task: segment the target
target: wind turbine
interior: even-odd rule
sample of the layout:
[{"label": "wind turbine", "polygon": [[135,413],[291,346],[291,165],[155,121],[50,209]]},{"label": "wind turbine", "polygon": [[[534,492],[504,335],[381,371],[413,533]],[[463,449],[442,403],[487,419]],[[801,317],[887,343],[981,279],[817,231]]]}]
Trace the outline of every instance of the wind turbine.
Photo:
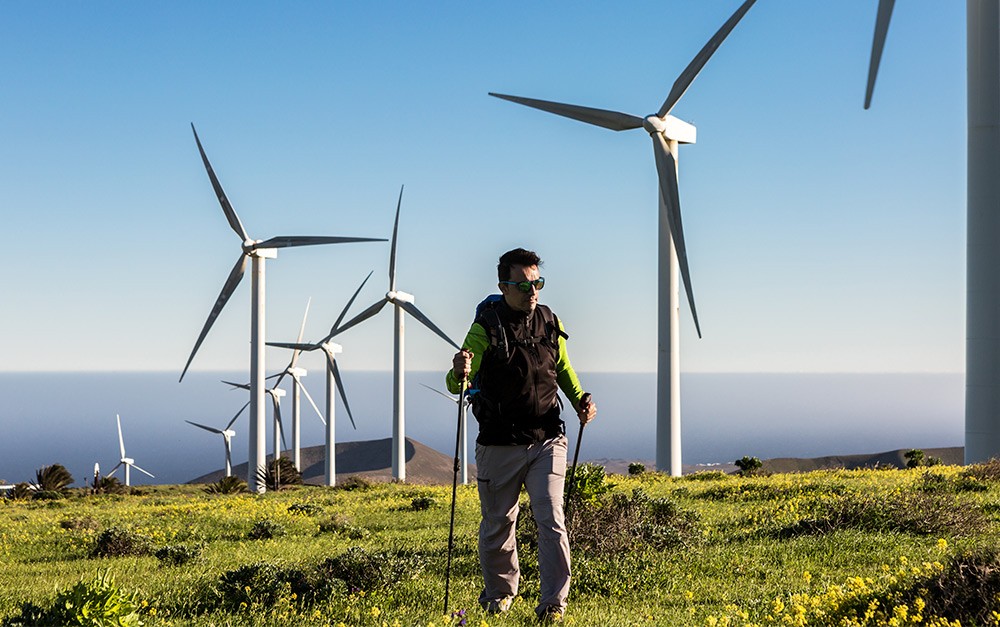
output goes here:
[{"label": "wind turbine", "polygon": [[369,273],[343,309],[326,337],[315,343],[301,343],[302,333],[297,343],[286,343],[268,342],[269,346],[291,349],[297,353],[301,351],[311,352],[318,349],[323,351],[326,357],[326,419],[320,416],[325,426],[324,484],[332,487],[336,482],[335,415],[335,389],[339,392],[353,427],[357,429],[351,412],[340,372],[337,365],[336,354],[342,352],[342,346],[329,340],[339,331],[338,326],[372,273]]},{"label": "wind turbine", "polygon": [[120,461],[111,471],[107,476],[112,476],[118,468],[124,466],[125,486],[130,486],[130,469],[134,467],[137,470],[155,479],[155,476],[135,464],[133,459],[126,456],[120,419],[120,415],[116,414],[120,452]]},{"label": "wind turbine", "polygon": [[239,416],[249,405],[249,401],[236,413],[223,430],[186,420],[185,422],[210,432],[222,435],[224,440],[225,452],[225,476],[229,478],[232,474],[231,445],[231,440],[237,433],[231,429],[233,425]]},{"label": "wind turbine", "polygon": [[[997,131],[1000,126],[1000,4],[995,0],[966,0],[967,26],[967,252],[965,445],[963,458],[966,464],[979,463],[1000,456],[1000,326],[996,322],[1000,317],[1000,250],[997,244],[1000,239],[1000,141]],[[879,0],[864,108],[869,108],[894,4],[894,0]]]},{"label": "wind turbine", "polygon": [[389,268],[389,290],[384,297],[338,329],[333,335],[337,335],[380,312],[388,304],[393,304],[395,317],[394,350],[394,372],[393,415],[392,474],[394,479],[405,482],[405,425],[404,402],[404,312],[408,313],[452,346],[459,350],[459,346],[453,341],[415,306],[413,295],[396,289],[395,268],[398,225],[403,187],[401,188],[396,211],[391,244]]},{"label": "wind turbine", "polygon": [[672,477],[682,473],[681,454],[679,322],[679,300],[678,269],[682,278],[696,331],[700,339],[701,334],[689,271],[679,203],[677,158],[679,144],[696,143],[696,128],[669,114],[706,63],[756,0],[746,0],[706,44],[675,81],[664,103],[656,113],[641,117],[619,112],[494,93],[489,95],[611,130],[620,131],[642,128],[650,134],[659,181],[658,310],[657,405],[656,464],[661,471],[669,468]]},{"label": "wind turbine", "polygon": [[[459,454],[461,469],[462,485],[468,485],[468,470],[469,466],[468,455],[467,424],[467,411],[469,404],[469,399],[467,396],[461,406],[461,418],[459,438],[461,444]],[[454,402],[459,403],[459,398],[441,391],[425,384],[421,384],[426,388]]]},{"label": "wind turbine", "polygon": [[[301,380],[308,372],[304,369],[296,366],[301,350],[294,350],[289,364],[279,373],[268,378],[278,377],[272,387],[276,388],[281,382],[283,378],[287,375],[292,377],[292,425],[291,429],[292,449],[292,460],[296,468],[301,471],[301,450],[300,407],[301,393],[303,393],[322,421],[323,416]],[[297,342],[301,343],[303,337],[311,299],[307,303]]]},{"label": "wind turbine", "polygon": [[[273,410],[273,419],[272,423],[273,431],[273,459],[276,460],[281,456],[282,446],[287,446],[285,440],[283,423],[281,419],[280,408],[280,399],[286,395],[285,391],[275,387],[271,387],[264,390],[267,395],[271,397]],[[250,384],[242,384],[226,381],[221,381],[224,383],[238,389],[251,390]]]},{"label": "wind turbine", "polygon": [[279,248],[314,245],[378,241],[386,240],[369,238],[317,236],[279,236],[264,240],[251,239],[227,197],[209,161],[192,123],[192,129],[203,162],[214,190],[231,228],[241,238],[241,252],[224,285],[194,346],[180,377],[181,381],[210,329],[242,279],[249,258],[252,262],[251,329],[250,348],[250,415],[248,473],[247,481],[250,492],[264,492],[267,488],[257,480],[257,470],[265,465],[264,404],[265,348],[264,344],[265,328],[265,259],[275,259]]}]

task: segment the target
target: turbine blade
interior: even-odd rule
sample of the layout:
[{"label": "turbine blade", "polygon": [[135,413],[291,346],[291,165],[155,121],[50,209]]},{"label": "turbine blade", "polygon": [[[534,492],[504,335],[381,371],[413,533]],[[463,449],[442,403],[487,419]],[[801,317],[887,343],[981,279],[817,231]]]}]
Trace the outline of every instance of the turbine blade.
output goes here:
[{"label": "turbine blade", "polygon": [[250,390],[250,384],[244,384],[238,383],[222,380],[221,382],[228,385],[235,389],[241,389]]},{"label": "turbine blade", "polygon": [[395,291],[395,269],[398,226],[401,202],[404,186],[401,186],[395,217],[391,245],[390,260],[389,269],[390,291]]},{"label": "turbine blade", "polygon": [[422,386],[452,401],[457,403],[458,399],[451,395],[444,393],[437,389],[422,383],[421,384]]},{"label": "turbine blade", "polygon": [[317,405],[309,393],[304,384],[299,381],[300,388],[315,411],[320,418],[325,424],[325,420]]},{"label": "turbine blade", "polygon": [[711,57],[734,28],[752,6],[756,0],[746,0],[733,14],[699,52],[676,80],[667,98],[658,112],[658,117],[663,118],[669,113]]},{"label": "turbine blade", "polygon": [[[320,347],[318,344],[300,343],[266,342],[267,346],[277,347],[302,351],[310,351],[315,350]],[[281,374],[279,373],[268,378],[272,378]]]},{"label": "turbine blade", "polygon": [[[311,303],[311,297],[309,297],[304,313],[299,334],[295,343],[301,343],[303,338],[308,315],[309,310]],[[289,364],[288,368],[292,368],[295,367],[301,351],[300,349],[295,349],[293,352],[292,358]]]},{"label": "turbine blade", "polygon": [[134,464],[131,464],[132,468],[138,470],[143,473],[151,477],[151,478],[155,478],[155,476],[149,472]]},{"label": "turbine blade", "polygon": [[126,456],[125,452],[125,448],[123,440],[122,430],[120,420],[120,415],[116,414],[117,427],[118,431],[118,436],[120,447],[120,455],[122,459]]},{"label": "turbine blade", "polygon": [[389,302],[385,297],[383,299],[374,304],[356,316],[343,326],[338,329],[327,338],[329,339],[341,333],[365,320],[374,316]]},{"label": "turbine blade", "polygon": [[243,277],[248,257],[241,253],[240,257],[230,273],[218,297],[186,363],[179,380],[182,381],[194,357],[215,321],[239,284]]},{"label": "turbine blade", "polygon": [[865,96],[864,109],[869,109],[884,47],[895,0],[879,0],[869,70]]},{"label": "turbine blade", "polygon": [[247,401],[244,405],[234,416],[229,422],[226,427],[226,430],[229,430],[244,410],[250,405],[250,401]]},{"label": "turbine blade", "polygon": [[412,316],[452,346],[458,350],[462,349],[421,312],[417,308],[413,303],[407,302],[398,302],[397,305],[401,307]]},{"label": "turbine blade", "polygon": [[331,328],[330,333],[327,338],[328,340],[337,331],[340,324],[343,319],[369,278],[372,276],[373,272],[369,272],[369,273],[359,286],[342,311]]},{"label": "turbine blade", "polygon": [[642,127],[643,119],[639,117],[625,113],[528,98],[489,92],[490,96],[524,105],[558,115],[616,131],[629,130]]},{"label": "turbine blade", "polygon": [[110,477],[114,475],[118,468],[120,468],[123,464],[124,463],[120,462],[106,475],[106,477]]},{"label": "turbine blade", "polygon": [[277,236],[253,245],[253,249],[280,248],[332,244],[364,242],[382,242],[387,241],[383,238],[370,238],[350,237],[328,236]]},{"label": "turbine blade", "polygon": [[203,148],[193,123],[191,125],[198,148],[212,185],[226,217],[231,227],[241,239],[243,243],[250,239],[238,216],[229,201],[213,169]]},{"label": "turbine blade", "polygon": [[698,337],[702,338],[691,283],[681,220],[676,163],[661,133],[652,133],[654,151],[659,178],[659,187],[677,257],[678,263]]},{"label": "turbine blade", "polygon": [[[287,448],[287,445],[285,435],[285,431],[281,417],[280,408],[280,398],[269,389],[268,392],[272,399],[275,420],[278,424],[283,448]],[[280,457],[280,450],[279,455]]]},{"label": "turbine blade", "polygon": [[218,429],[197,423],[193,422],[194,421],[185,420],[187,423],[213,433],[220,434],[224,432]]},{"label": "turbine blade", "polygon": [[356,430],[356,426],[347,398],[341,374],[336,362],[336,360],[330,360],[333,368],[333,372],[336,385],[346,409],[353,428]]}]

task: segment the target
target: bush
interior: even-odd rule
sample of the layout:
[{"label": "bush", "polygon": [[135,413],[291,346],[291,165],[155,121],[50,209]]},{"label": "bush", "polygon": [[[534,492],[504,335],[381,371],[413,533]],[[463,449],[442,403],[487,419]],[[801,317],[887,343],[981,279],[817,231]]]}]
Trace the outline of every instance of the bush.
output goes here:
[{"label": "bush", "polygon": [[73,477],[65,467],[60,464],[52,464],[54,465],[44,466],[36,471],[36,481],[37,489],[41,491],[59,492],[63,493],[67,492],[69,487],[74,481]]},{"label": "bush", "polygon": [[392,551],[369,552],[359,547],[353,547],[336,557],[327,559],[319,565],[319,571],[322,577],[338,579],[345,583],[349,591],[361,590],[371,591],[387,587],[404,580],[416,578],[425,569],[426,561],[421,555],[399,549]]},{"label": "bush", "polygon": [[729,476],[725,472],[718,470],[713,470],[709,471],[700,471],[684,476],[684,479],[692,481],[712,481],[729,479]]},{"label": "bush", "polygon": [[321,506],[310,503],[296,503],[289,506],[287,510],[291,513],[313,516],[322,513],[323,509]]},{"label": "bush", "polygon": [[430,496],[419,496],[412,499],[410,507],[413,511],[420,511],[427,510],[437,505],[437,500]]},{"label": "bush", "polygon": [[140,604],[135,593],[124,591],[117,586],[109,573],[105,573],[87,584],[82,580],[68,590],[58,593],[50,607],[45,608],[29,603],[22,605],[20,615],[11,618],[4,622],[5,626],[33,625],[46,626],[51,625],[56,626],[75,625],[89,627],[115,626],[120,627],[137,627],[142,624],[140,617]]},{"label": "bush", "polygon": [[99,534],[90,553],[90,557],[95,558],[118,557],[134,555],[136,556],[147,555],[151,553],[151,542],[146,538],[130,530],[116,526],[112,526]]},{"label": "bush", "polygon": [[335,486],[338,489],[346,491],[363,490],[367,490],[373,487],[373,483],[364,478],[359,476],[351,476]]},{"label": "bush", "polygon": [[572,477],[567,474],[565,490],[571,505],[580,502],[592,502],[613,489],[614,484],[607,482],[604,466],[595,464],[583,463],[577,465]]},{"label": "bush", "polygon": [[319,533],[337,533],[342,534],[350,539],[357,540],[363,539],[369,536],[370,532],[366,529],[353,524],[345,517],[338,515],[329,518],[319,524]]},{"label": "bush", "polygon": [[923,450],[919,449],[910,449],[904,453],[904,457],[907,461],[907,468],[929,467],[934,466],[941,465],[943,461],[939,458],[926,456]]},{"label": "bush", "polygon": [[255,540],[268,539],[285,535],[286,531],[284,527],[279,523],[266,519],[256,521],[248,534],[248,538]]},{"label": "bush", "polygon": [[204,491],[209,494],[232,494],[241,493],[247,491],[247,485],[245,481],[235,476],[223,477],[218,481],[205,487]]},{"label": "bush", "polygon": [[314,583],[301,571],[294,569],[283,569],[273,564],[262,562],[256,562],[224,573],[220,578],[217,588],[218,595],[217,602],[224,609],[230,612],[242,612],[253,614],[269,610],[280,602],[291,603],[292,595],[307,602],[314,598],[316,589]]},{"label": "bush", "polygon": [[738,469],[739,469],[738,474],[744,477],[749,477],[758,474],[762,466],[762,462],[758,457],[745,456],[734,462]]},{"label": "bush", "polygon": [[945,570],[936,576],[917,582],[908,593],[904,595],[904,599],[922,598],[926,604],[924,612],[926,616],[934,616],[962,622],[961,624],[979,625],[996,624],[995,612],[1000,611],[1000,556],[994,551],[958,556],[952,559]]},{"label": "bush", "polygon": [[202,546],[168,545],[157,550],[154,554],[161,564],[177,566],[186,564],[195,560],[201,555]]},{"label": "bush", "polygon": [[633,476],[638,475],[645,473],[646,469],[645,465],[639,462],[635,462],[628,465],[628,474]]},{"label": "bush", "polygon": [[30,484],[26,482],[21,482],[14,485],[12,489],[8,491],[9,498],[16,500],[31,499],[35,491],[34,487]]},{"label": "bush", "polygon": [[1000,459],[994,458],[986,462],[978,464],[974,464],[967,467],[962,471],[961,476],[970,478],[985,482],[991,482],[1000,481]]},{"label": "bush", "polygon": [[67,518],[62,520],[59,524],[62,529],[75,531],[80,530],[97,530],[100,526],[99,522],[91,516],[87,515],[80,518]]},{"label": "bush", "polygon": [[982,528],[986,521],[981,510],[969,503],[958,500],[952,493],[938,492],[884,494],[856,493],[843,495],[814,504],[813,514],[778,530],[775,535],[782,538],[811,534],[820,534],[845,529],[850,529],[873,532],[899,532],[923,535],[946,533],[953,535],[968,534]]},{"label": "bush", "polygon": [[91,490],[91,494],[115,494],[119,495],[128,494],[130,490],[129,487],[122,484],[118,478],[114,477],[105,476],[97,479]]},{"label": "bush", "polygon": [[292,461],[285,457],[280,457],[276,460],[274,460],[257,469],[257,479],[259,483],[264,485],[269,490],[275,491],[292,486],[302,485],[303,482],[301,474]]}]

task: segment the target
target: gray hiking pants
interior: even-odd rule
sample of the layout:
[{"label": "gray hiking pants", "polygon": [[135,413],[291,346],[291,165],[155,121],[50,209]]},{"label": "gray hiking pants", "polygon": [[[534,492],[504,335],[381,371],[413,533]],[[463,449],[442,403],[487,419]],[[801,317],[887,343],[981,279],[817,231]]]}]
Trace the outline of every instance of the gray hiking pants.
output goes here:
[{"label": "gray hiking pants", "polygon": [[570,548],[564,520],[563,498],[567,451],[567,440],[564,435],[534,444],[509,446],[476,446],[477,477],[482,517],[479,534],[479,554],[484,583],[479,602],[485,606],[494,601],[518,595],[519,569],[515,532],[515,525],[519,510],[519,495],[522,484],[526,488],[538,530],[538,556],[540,576],[540,600],[537,611],[550,607],[564,610],[570,586]]}]

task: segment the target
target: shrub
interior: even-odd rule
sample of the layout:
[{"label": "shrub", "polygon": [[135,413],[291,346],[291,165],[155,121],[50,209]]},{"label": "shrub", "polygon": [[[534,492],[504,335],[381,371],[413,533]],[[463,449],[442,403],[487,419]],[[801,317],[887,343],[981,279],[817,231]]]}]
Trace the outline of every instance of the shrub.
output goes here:
[{"label": "shrub", "polygon": [[90,582],[80,581],[68,590],[58,593],[50,607],[45,608],[29,603],[22,605],[21,614],[5,621],[4,625],[52,625],[56,626],[73,625],[92,627],[116,626],[121,627],[137,627],[142,624],[139,613],[140,605],[134,592],[126,592],[117,586],[109,573],[105,573]]},{"label": "shrub", "polygon": [[167,545],[157,550],[154,554],[161,564],[177,566],[186,564],[196,559],[201,555],[202,546],[172,545]]},{"label": "shrub", "polygon": [[303,483],[300,471],[297,469],[292,461],[285,457],[280,457],[276,460],[274,460],[257,469],[257,478],[258,482],[266,486],[267,489],[275,491],[292,486],[301,485]]},{"label": "shrub", "polygon": [[734,462],[739,470],[738,475],[745,477],[757,475],[762,466],[762,462],[758,457],[745,456]]},{"label": "shrub", "polygon": [[357,540],[363,539],[369,536],[370,532],[365,528],[354,525],[345,517],[338,515],[329,518],[319,524],[319,533],[337,533],[342,534],[350,539]]},{"label": "shrub", "polygon": [[286,531],[284,527],[279,523],[266,519],[256,521],[248,534],[248,538],[255,540],[268,539],[285,535]]},{"label": "shrub", "polygon": [[778,530],[775,535],[785,538],[809,534],[821,534],[843,529],[851,529],[874,532],[900,532],[921,535],[944,533],[955,535],[968,534],[981,528],[985,523],[985,518],[981,510],[969,503],[958,500],[952,493],[934,492],[881,494],[863,493],[846,494],[814,504],[813,514]]},{"label": "shrub", "polygon": [[121,527],[113,526],[98,534],[89,556],[95,558],[118,557],[133,555],[139,556],[151,553],[151,544],[148,539],[130,530]]},{"label": "shrub", "polygon": [[604,466],[595,464],[583,463],[577,465],[571,477],[567,474],[565,489],[571,504],[581,502],[594,502],[602,495],[607,493],[613,489],[614,484],[607,482]]},{"label": "shrub", "polygon": [[369,552],[360,547],[352,547],[336,557],[327,559],[319,565],[319,571],[322,577],[342,580],[346,585],[348,590],[358,590],[371,591],[387,587],[404,580],[417,577],[426,567],[426,559],[419,554],[399,549],[392,551]]},{"label": "shrub", "polygon": [[420,511],[427,510],[437,505],[437,501],[431,496],[419,496],[412,499],[410,507],[413,511]]},{"label": "shrub", "polygon": [[628,475],[640,475],[642,474],[647,470],[644,464],[637,462],[628,464]]},{"label": "shrub", "polygon": [[66,494],[62,491],[46,490],[37,490],[32,493],[31,498],[34,500],[46,500],[50,501],[59,500],[65,498]]},{"label": "shrub", "polygon": [[118,478],[114,477],[104,476],[96,480],[94,485],[91,490],[91,494],[115,494],[120,495],[129,493],[129,487],[122,484]]},{"label": "shrub", "polygon": [[962,471],[961,476],[970,478],[985,482],[1000,481],[1000,459],[994,458],[986,462],[968,466]]},{"label": "shrub", "polygon": [[8,491],[9,498],[17,500],[30,499],[35,491],[34,487],[30,484],[26,482],[21,482],[14,485],[12,489]]},{"label": "shrub", "polygon": [[233,494],[245,492],[247,489],[247,483],[240,478],[235,476],[230,476],[219,479],[216,483],[210,484],[203,489],[207,494]]},{"label": "shrub", "polygon": [[321,506],[311,503],[296,503],[289,506],[287,510],[291,513],[313,516],[322,513],[323,509]]},{"label": "shrub", "polygon": [[373,487],[373,483],[364,478],[359,476],[351,476],[346,478],[343,482],[337,484],[336,488],[344,491],[367,490]]},{"label": "shrub", "polygon": [[982,625],[995,624],[996,618],[995,613],[1000,610],[1000,556],[994,551],[956,556],[940,574],[916,583],[903,599],[922,598],[926,604],[924,615],[945,618],[967,624]]},{"label": "shrub", "polygon": [[293,595],[298,598],[307,601],[313,598],[315,593],[315,586],[302,571],[294,569],[282,569],[276,565],[264,562],[256,562],[224,573],[220,578],[217,588],[218,596],[217,601],[226,611],[252,614],[272,608],[280,602],[290,603]]},{"label": "shrub", "polygon": [[926,456],[923,450],[919,449],[910,449],[904,453],[904,457],[907,461],[906,464],[908,468],[929,467],[943,464],[940,458]]},{"label": "shrub", "polygon": [[700,471],[684,476],[684,479],[694,481],[712,481],[729,479],[729,476],[725,472],[718,470],[713,470],[709,471]]},{"label": "shrub", "polygon": [[91,516],[87,515],[80,518],[66,518],[59,522],[61,528],[67,530],[94,530],[98,529],[100,525],[98,521]]},{"label": "shrub", "polygon": [[54,465],[44,466],[36,471],[36,483],[38,490],[65,493],[74,480],[72,476],[66,468],[60,464],[52,464]]}]

